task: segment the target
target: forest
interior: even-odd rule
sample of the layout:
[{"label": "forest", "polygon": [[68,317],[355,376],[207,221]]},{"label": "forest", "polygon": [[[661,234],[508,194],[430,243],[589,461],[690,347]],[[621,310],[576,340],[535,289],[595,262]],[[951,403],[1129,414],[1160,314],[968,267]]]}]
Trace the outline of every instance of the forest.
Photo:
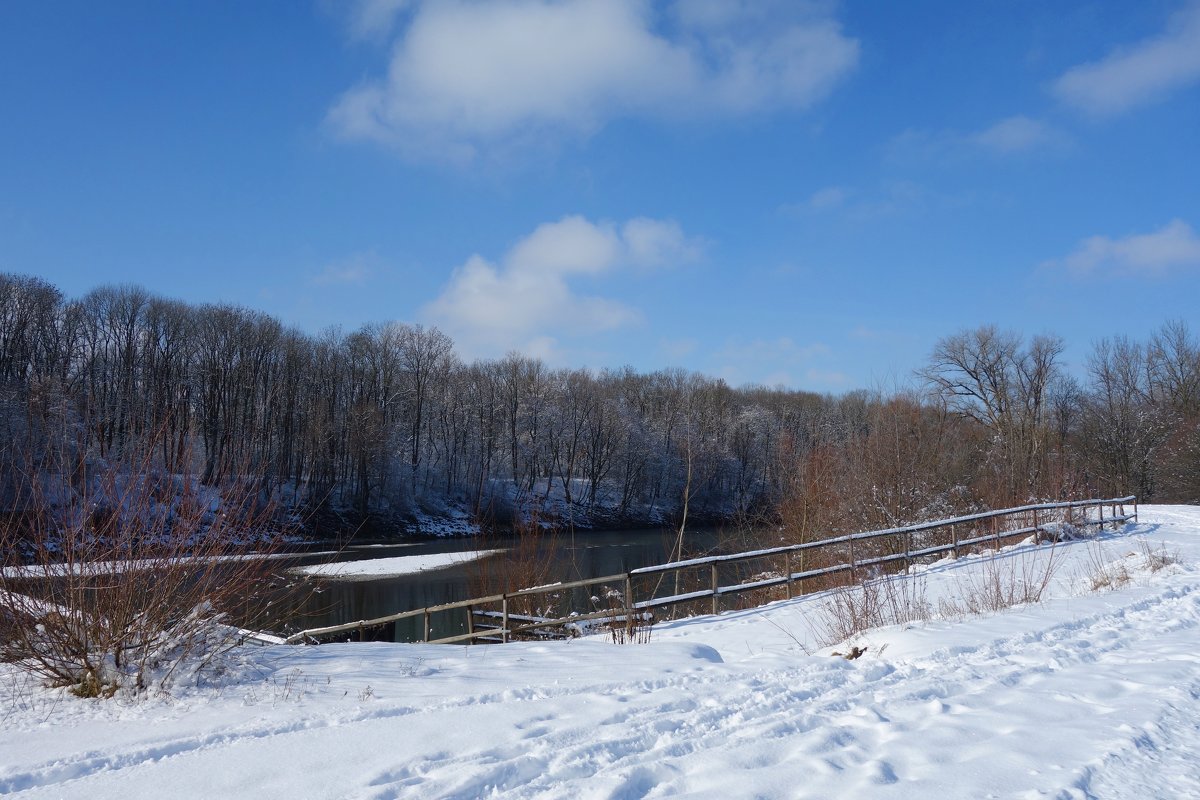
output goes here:
[{"label": "forest", "polygon": [[301,513],[317,534],[366,527],[377,533],[418,533],[430,519],[464,518],[475,528],[506,528],[530,519],[570,527],[651,526],[674,522],[685,509],[700,522],[778,521],[800,536],[919,522],[958,512],[1042,500],[1135,494],[1144,502],[1200,502],[1200,345],[1182,321],[1168,321],[1144,342],[1116,336],[1095,343],[1081,368],[1067,370],[1062,339],[1046,333],[1030,337],[987,326],[946,335],[907,385],[830,395],[761,386],[737,387],[686,370],[564,369],[515,353],[498,360],[463,361],[450,338],[436,329],[393,321],[312,335],[286,326],[263,312],[230,305],[188,305],[129,285],[105,286],[73,299],[38,277],[0,273],[0,502],[8,512],[20,506],[30,475],[51,470],[121,467],[192,479],[210,488],[251,484]]}]

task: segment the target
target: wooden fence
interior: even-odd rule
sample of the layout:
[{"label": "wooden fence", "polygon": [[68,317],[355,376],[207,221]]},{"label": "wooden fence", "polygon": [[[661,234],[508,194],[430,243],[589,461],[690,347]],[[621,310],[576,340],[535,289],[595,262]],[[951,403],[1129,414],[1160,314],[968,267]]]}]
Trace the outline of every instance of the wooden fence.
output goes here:
[{"label": "wooden fence", "polygon": [[[556,630],[578,630],[586,626],[640,625],[652,619],[655,609],[701,603],[704,611],[721,612],[722,598],[782,590],[786,599],[805,592],[806,585],[840,580],[857,581],[859,575],[910,569],[911,564],[987,545],[998,547],[1006,540],[1033,535],[1055,537],[1055,527],[1063,523],[1078,526],[1116,524],[1137,520],[1137,498],[1131,497],[1039,504],[962,516],[944,520],[738,553],[689,559],[631,570],[625,573],[537,587],[405,611],[372,619],[301,631],[286,638],[285,643],[311,642],[333,635],[359,633],[403,619],[422,618],[424,643],[444,643],[482,641],[504,642]],[[455,612],[465,615],[465,633],[435,637],[434,618]],[[583,589],[593,608],[583,611],[545,611]],[[538,614],[523,609],[540,598],[545,600]],[[591,587],[603,587],[602,598],[591,593]],[[664,593],[663,584],[669,575],[672,579]]]}]

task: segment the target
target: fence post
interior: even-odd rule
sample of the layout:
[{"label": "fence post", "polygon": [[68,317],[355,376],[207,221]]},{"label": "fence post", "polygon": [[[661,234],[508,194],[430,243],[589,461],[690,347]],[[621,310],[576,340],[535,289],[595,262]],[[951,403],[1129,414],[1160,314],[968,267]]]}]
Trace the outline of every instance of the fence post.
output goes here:
[{"label": "fence post", "polygon": [[[467,620],[467,630],[469,634],[474,634],[474,609],[472,605],[466,606]],[[474,642],[474,639],[469,639],[468,642]]]},{"label": "fence post", "polygon": [[790,600],[793,596],[792,591],[792,578],[791,555],[791,551],[789,550],[784,553],[785,558],[786,588],[786,598]]},{"label": "fence post", "polygon": [[719,614],[719,590],[718,568],[714,562],[711,566],[712,600],[712,613],[715,615]]},{"label": "fence post", "polygon": [[[799,568],[802,574],[806,571],[805,567],[806,563],[811,565],[811,560],[803,553],[806,551],[800,551],[801,553]],[[797,587],[799,593],[802,597],[805,593],[805,580],[802,576],[798,582]]]},{"label": "fence post", "polygon": [[631,617],[635,609],[635,604],[633,596],[632,580],[630,572],[625,574],[625,606],[627,619]]},{"label": "fence post", "polygon": [[509,611],[507,594],[502,594],[502,630],[501,637],[502,643],[507,643],[509,639]]},{"label": "fence post", "polygon": [[950,525],[952,541],[952,556],[957,560],[959,556],[957,527],[954,523]]},{"label": "fence post", "polygon": [[849,552],[851,572],[851,582],[853,583],[857,582],[857,569],[854,548],[854,540],[852,536],[849,540]]},{"label": "fence post", "polygon": [[912,531],[905,531],[903,535],[904,537],[904,563],[905,575],[908,575],[910,571],[910,562],[911,540]]},{"label": "fence post", "polygon": [[1139,522],[1138,521],[1138,504],[1139,502],[1137,497],[1134,498],[1134,511],[1133,518],[1135,523]]},{"label": "fence post", "polygon": [[430,637],[430,613],[427,607],[423,613],[424,627],[424,641],[429,643]]},{"label": "fence post", "polygon": [[1102,503],[1097,506],[1098,510],[1099,519],[1098,520],[1098,532],[1102,533],[1104,529],[1104,521],[1103,512],[1104,504]]},{"label": "fence post", "polygon": [[623,601],[625,620],[625,629],[632,642],[632,635],[635,627],[634,614],[634,603],[632,595],[632,583],[631,574],[627,572],[625,575],[625,583],[623,597]]},{"label": "fence post", "polygon": [[1035,542],[1041,543],[1041,532],[1038,520],[1038,512],[1035,507],[1032,511],[1032,527],[1034,528]]}]

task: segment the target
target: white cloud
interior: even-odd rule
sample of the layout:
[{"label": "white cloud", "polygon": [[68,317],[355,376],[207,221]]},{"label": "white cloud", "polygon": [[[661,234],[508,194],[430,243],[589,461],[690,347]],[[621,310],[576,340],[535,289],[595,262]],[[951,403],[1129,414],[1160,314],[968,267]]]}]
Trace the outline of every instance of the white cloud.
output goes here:
[{"label": "white cloud", "polygon": [[661,266],[675,263],[695,261],[700,255],[702,248],[701,241],[687,238],[678,224],[672,221],[661,221],[643,217],[639,217],[626,222],[622,227],[621,234],[629,253],[631,261],[642,266]]},{"label": "white cloud", "polygon": [[568,216],[557,222],[542,224],[530,235],[518,243],[509,253],[508,262],[516,271],[536,279],[542,276],[597,273],[606,270],[616,262],[621,254],[623,243],[613,226],[608,223],[594,224],[579,216]]},{"label": "white cloud", "polygon": [[988,128],[967,136],[969,142],[994,152],[1003,154],[1027,151],[1054,144],[1062,140],[1061,134],[1043,122],[1021,115],[1016,115],[1002,120]]},{"label": "white cloud", "polygon": [[384,143],[412,156],[468,161],[483,150],[564,135],[586,135],[614,118],[735,116],[780,108],[803,108],[824,97],[858,60],[858,42],[843,35],[836,21],[809,11],[803,4],[776,4],[680,2],[663,11],[645,0],[414,0],[414,8],[394,47],[386,76],[348,90],[330,111],[329,122],[340,136]]},{"label": "white cloud", "polygon": [[699,257],[700,245],[683,234],[677,223],[640,218],[618,226],[605,222],[594,223],[579,216],[568,216],[556,222],[543,224],[513,246],[498,264],[476,254],[456,269],[441,295],[423,309],[423,316],[440,327],[455,339],[463,355],[474,357],[498,356],[513,348],[539,357],[558,351],[558,336],[584,335],[623,327],[641,321],[640,311],[610,298],[579,294],[570,283],[579,276],[600,276],[622,267],[645,267],[685,263]]},{"label": "white cloud", "polygon": [[1161,99],[1171,92],[1200,81],[1200,2],[1194,2],[1172,17],[1165,32],[1129,47],[1117,49],[1099,61],[1073,67],[1053,83],[1053,91],[1064,102],[1098,116],[1114,115]]},{"label": "white cloud", "polygon": [[1185,222],[1176,218],[1157,231],[1145,234],[1137,234],[1115,239],[1105,236],[1094,236],[1082,241],[1075,251],[1059,261],[1048,262],[1045,266],[1064,267],[1076,275],[1106,274],[1143,275],[1159,275],[1178,268],[1200,268],[1200,236]]}]

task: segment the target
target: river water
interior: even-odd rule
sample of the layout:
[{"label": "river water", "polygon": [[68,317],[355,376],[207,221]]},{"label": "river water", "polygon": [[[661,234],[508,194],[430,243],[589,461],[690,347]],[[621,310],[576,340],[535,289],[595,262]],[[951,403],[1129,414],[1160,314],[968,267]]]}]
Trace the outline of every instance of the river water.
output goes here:
[{"label": "river water", "polygon": [[[450,538],[408,543],[357,543],[344,548],[337,556],[305,559],[308,564],[317,561],[344,561],[492,549],[503,550],[507,553],[436,570],[368,580],[321,579],[312,582],[313,593],[305,599],[286,625],[291,631],[354,622],[528,586],[621,574],[640,567],[669,562],[676,532],[664,529],[658,531],[596,531],[537,536],[535,543],[511,537]],[[698,530],[685,533],[684,558],[715,552],[723,538],[716,530]],[[377,635],[397,641],[419,641],[423,636],[423,618],[402,619]],[[434,615],[432,637],[446,636],[465,631],[465,613]],[[513,552],[520,553],[522,562],[536,562],[538,570],[514,577],[519,582],[523,577],[533,582],[501,585],[503,578],[496,573],[509,569]]]}]

